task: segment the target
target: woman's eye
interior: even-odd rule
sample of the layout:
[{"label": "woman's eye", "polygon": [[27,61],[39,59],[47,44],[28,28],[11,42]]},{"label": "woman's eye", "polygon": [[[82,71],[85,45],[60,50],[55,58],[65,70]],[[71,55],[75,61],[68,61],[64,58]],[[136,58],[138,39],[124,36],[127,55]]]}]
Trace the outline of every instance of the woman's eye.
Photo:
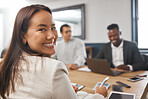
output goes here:
[{"label": "woman's eye", "polygon": [[52,27],[51,30],[56,30],[56,27]]},{"label": "woman's eye", "polygon": [[39,31],[46,31],[46,29],[39,29]]}]

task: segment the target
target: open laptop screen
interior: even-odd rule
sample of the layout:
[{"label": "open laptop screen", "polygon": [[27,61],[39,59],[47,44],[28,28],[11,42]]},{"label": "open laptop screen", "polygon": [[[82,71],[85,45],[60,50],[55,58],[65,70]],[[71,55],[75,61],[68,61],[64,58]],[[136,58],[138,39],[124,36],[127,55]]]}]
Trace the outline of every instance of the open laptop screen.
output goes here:
[{"label": "open laptop screen", "polygon": [[92,59],[86,58],[87,65],[89,69],[91,69],[92,72],[103,74],[109,75],[116,76],[122,73],[123,72],[115,71],[117,72],[112,71],[110,66],[109,65],[107,60],[105,59],[100,59],[90,58]]}]

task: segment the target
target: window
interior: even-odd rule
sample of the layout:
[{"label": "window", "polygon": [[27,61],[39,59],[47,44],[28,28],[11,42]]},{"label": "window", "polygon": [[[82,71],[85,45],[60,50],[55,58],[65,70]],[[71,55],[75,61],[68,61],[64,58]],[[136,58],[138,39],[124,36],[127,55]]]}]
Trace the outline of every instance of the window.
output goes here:
[{"label": "window", "polygon": [[133,35],[132,36],[132,40],[138,43],[138,47],[139,47],[141,51],[146,52],[148,52],[148,35],[147,31],[148,25],[148,16],[147,12],[148,6],[147,7],[148,3],[148,0],[132,0],[131,5],[132,3],[132,31]]},{"label": "window", "polygon": [[0,53],[2,51],[3,47],[3,14],[0,13]]}]

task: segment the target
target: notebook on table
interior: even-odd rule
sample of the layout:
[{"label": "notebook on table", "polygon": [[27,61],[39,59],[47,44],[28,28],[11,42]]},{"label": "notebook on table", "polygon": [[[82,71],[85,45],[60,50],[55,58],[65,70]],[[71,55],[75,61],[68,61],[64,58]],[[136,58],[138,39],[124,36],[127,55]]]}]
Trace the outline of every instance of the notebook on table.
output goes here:
[{"label": "notebook on table", "polygon": [[92,72],[103,74],[114,76],[116,76],[122,73],[124,72],[119,71],[111,70],[111,68],[108,63],[107,59],[98,59],[90,58],[86,58],[86,60],[89,70],[90,68]]}]

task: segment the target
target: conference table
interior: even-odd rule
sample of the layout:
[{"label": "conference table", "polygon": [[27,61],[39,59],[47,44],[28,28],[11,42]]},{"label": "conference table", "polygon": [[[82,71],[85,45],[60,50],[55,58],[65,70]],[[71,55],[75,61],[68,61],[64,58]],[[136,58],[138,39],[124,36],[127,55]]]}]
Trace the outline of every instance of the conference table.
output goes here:
[{"label": "conference table", "polygon": [[72,83],[76,83],[81,85],[85,85],[85,87],[81,90],[84,91],[85,91],[92,94],[96,92],[93,90],[94,86],[98,83],[96,82],[101,82],[107,77],[109,77],[109,80],[105,83],[109,83],[111,84],[109,89],[108,92],[108,96],[109,94],[112,90],[112,86],[113,84],[118,85],[116,82],[116,81],[120,81],[131,86],[131,88],[121,87],[123,88],[123,92],[127,93],[131,93],[136,94],[136,99],[145,99],[146,95],[148,91],[148,77],[143,77],[145,78],[144,79],[136,82],[132,82],[127,80],[127,79],[135,76],[139,74],[146,74],[148,76],[148,71],[143,71],[129,72],[121,74],[118,76],[112,76],[96,73],[83,71],[73,70],[69,70],[69,77]]}]

